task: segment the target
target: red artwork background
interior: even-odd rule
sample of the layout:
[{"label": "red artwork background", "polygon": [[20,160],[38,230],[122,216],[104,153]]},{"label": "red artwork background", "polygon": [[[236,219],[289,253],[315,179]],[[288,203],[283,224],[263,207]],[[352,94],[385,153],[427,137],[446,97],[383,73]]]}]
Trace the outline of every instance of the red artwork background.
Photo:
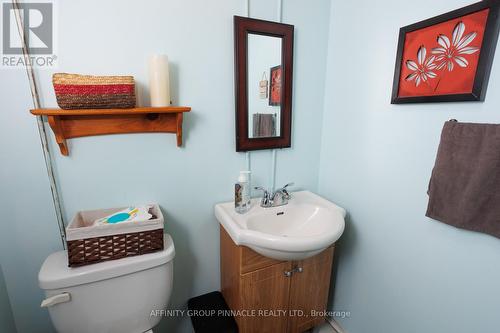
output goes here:
[{"label": "red artwork background", "polygon": [[273,106],[277,106],[281,105],[281,87],[282,73],[281,66],[277,66],[272,68],[271,67],[270,74],[270,88],[269,105]]},{"label": "red artwork background", "polygon": [[[432,26],[420,29],[406,34],[402,60],[401,72],[399,80],[399,86],[398,97],[428,96],[471,93],[473,86],[482,44],[489,8],[451,20]],[[464,54],[460,54],[461,59],[466,59],[466,63],[461,61],[461,66],[457,61],[449,60],[454,63],[451,71],[448,66],[439,67],[446,58],[440,58],[440,54],[433,53],[433,49],[442,47],[438,42],[438,35],[446,35],[452,44],[454,31],[461,21],[464,27],[463,36],[474,32],[478,33],[471,42],[467,44],[467,48],[480,48],[475,52],[471,52]],[[424,65],[432,57],[441,61],[436,60],[424,69],[428,70],[426,80],[422,79],[417,83],[416,75],[421,72],[412,69],[412,63],[408,66],[408,61],[420,66],[418,53]]]}]

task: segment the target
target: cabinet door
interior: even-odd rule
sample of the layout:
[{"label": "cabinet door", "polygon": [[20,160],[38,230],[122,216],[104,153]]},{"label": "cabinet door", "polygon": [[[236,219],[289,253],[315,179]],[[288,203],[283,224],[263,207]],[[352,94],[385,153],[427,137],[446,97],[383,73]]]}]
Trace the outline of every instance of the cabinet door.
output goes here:
[{"label": "cabinet door", "polygon": [[[334,247],[329,248],[316,256],[300,261],[292,262],[292,268],[302,268],[302,272],[296,272],[291,276],[290,299],[289,308],[290,314],[289,321],[288,332],[293,333],[297,333],[302,332],[315,326],[321,324],[324,320],[323,316],[314,315],[314,312],[322,312],[326,310],[330,283],[333,257]],[[300,311],[303,311],[303,316],[299,315]]]},{"label": "cabinet door", "polygon": [[[284,262],[282,263],[270,266],[248,273],[241,275],[240,279],[241,287],[241,297],[242,309],[249,311],[254,311],[255,316],[248,316],[238,319],[239,329],[241,333],[285,333],[287,330],[287,320],[286,311],[288,307],[290,288],[290,278],[285,276],[284,272],[290,270],[291,262]],[[269,310],[271,310],[276,316],[270,315]],[[268,311],[266,314],[262,311]]]}]

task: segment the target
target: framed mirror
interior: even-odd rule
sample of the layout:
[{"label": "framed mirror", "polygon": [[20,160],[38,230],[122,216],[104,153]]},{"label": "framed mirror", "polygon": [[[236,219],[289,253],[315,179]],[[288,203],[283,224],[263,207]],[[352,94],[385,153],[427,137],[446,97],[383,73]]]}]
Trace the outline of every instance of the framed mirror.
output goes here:
[{"label": "framed mirror", "polygon": [[236,120],[236,151],[243,151],[291,147],[292,97],[293,51],[294,26],[286,24],[234,16],[235,53]]}]

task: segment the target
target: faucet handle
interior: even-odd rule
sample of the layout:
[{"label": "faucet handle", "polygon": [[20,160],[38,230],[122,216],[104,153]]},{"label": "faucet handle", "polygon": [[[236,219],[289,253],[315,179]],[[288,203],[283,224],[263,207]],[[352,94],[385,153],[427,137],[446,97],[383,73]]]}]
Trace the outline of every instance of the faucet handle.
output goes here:
[{"label": "faucet handle", "polygon": [[269,191],[263,187],[259,186],[253,188],[256,190],[260,190],[263,191],[263,196],[261,200],[261,206],[266,207],[270,206],[270,199],[271,195]]},{"label": "faucet handle", "polygon": [[290,182],[292,183],[288,183],[282,187],[276,190],[275,192],[281,192],[286,200],[288,200],[292,197],[291,196],[287,190],[288,187],[294,185],[294,182]]},{"label": "faucet handle", "polygon": [[286,190],[289,186],[293,186],[294,184],[294,182],[290,182],[292,183],[288,183],[282,187],[275,190],[275,192],[287,192]]},{"label": "faucet handle", "polygon": [[253,188],[256,190],[260,190],[264,192],[264,194],[265,196],[268,192],[269,194],[268,190],[261,186],[257,186]]},{"label": "faucet handle", "polygon": [[271,196],[271,193],[267,190],[261,186],[255,186],[254,189],[262,191],[264,196],[263,199],[268,198]]}]

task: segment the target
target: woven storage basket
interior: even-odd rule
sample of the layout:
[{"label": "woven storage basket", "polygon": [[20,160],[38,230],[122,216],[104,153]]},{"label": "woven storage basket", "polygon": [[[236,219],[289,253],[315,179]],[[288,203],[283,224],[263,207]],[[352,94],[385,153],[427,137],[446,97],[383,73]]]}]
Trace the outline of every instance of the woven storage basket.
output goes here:
[{"label": "woven storage basket", "polygon": [[63,109],[92,109],[115,108],[133,108],[136,104],[134,77],[130,76],[96,76],[60,73],[53,74],[53,84],[58,105]]},{"label": "woven storage basket", "polygon": [[161,211],[158,205],[154,204],[150,212],[153,216],[153,219],[147,221],[135,223],[128,223],[126,222],[114,224],[93,226],[93,222],[98,219],[111,215],[124,209],[126,207],[78,212],[74,217],[66,229],[66,234],[68,253],[68,265],[71,267],[91,264],[99,262],[144,254],[162,250],[164,246],[163,239],[164,219]]}]

